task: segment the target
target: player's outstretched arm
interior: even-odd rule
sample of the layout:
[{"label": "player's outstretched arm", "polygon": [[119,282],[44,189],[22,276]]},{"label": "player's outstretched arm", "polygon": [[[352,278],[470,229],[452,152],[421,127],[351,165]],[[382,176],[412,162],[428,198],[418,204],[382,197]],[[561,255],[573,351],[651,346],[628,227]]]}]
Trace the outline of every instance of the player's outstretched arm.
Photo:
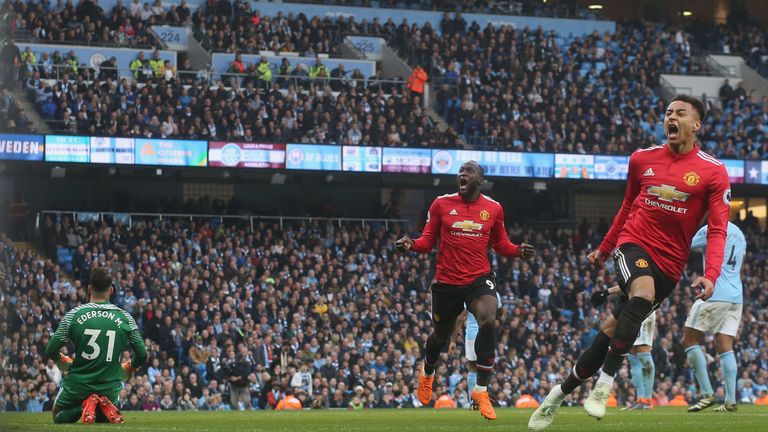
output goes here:
[{"label": "player's outstretched arm", "polygon": [[504,256],[517,256],[528,259],[534,255],[535,251],[534,247],[530,244],[524,243],[517,245],[511,242],[508,238],[504,221],[504,213],[502,208],[497,215],[496,220],[491,230],[491,244],[494,251]]},{"label": "player's outstretched arm", "polygon": [[396,242],[396,246],[402,250],[412,250],[416,252],[425,253],[431,252],[435,246],[441,227],[441,221],[440,206],[437,199],[432,204],[427,214],[427,222],[421,236],[415,240],[411,240],[407,235]]}]

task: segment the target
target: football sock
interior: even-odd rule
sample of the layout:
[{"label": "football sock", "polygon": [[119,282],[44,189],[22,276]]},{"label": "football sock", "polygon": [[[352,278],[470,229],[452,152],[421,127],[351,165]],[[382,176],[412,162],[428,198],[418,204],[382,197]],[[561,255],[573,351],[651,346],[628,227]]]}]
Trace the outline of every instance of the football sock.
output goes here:
[{"label": "football sock", "polygon": [[640,397],[647,399],[651,399],[653,395],[653,391],[655,378],[655,366],[651,352],[642,352],[637,355],[639,362],[641,365],[642,381],[644,381],[643,390],[644,394]]},{"label": "football sock", "polygon": [[424,370],[427,375],[431,375],[435,372],[435,367],[438,361],[440,354],[444,348],[448,340],[447,338],[443,339],[438,337],[437,331],[434,331],[429,337],[427,341],[425,351],[426,353],[424,361]]},{"label": "football sock", "polygon": [[54,423],[60,424],[64,424],[75,423],[81,418],[83,409],[79,406],[68,409],[59,411],[54,418]]},{"label": "football sock", "polygon": [[488,386],[493,369],[495,354],[495,329],[490,326],[487,327],[480,327],[475,343],[475,350],[477,354],[477,385],[482,386]]},{"label": "football sock", "polygon": [[652,302],[640,297],[634,297],[627,302],[627,304],[618,320],[602,369],[603,372],[613,377],[617,373],[621,366],[626,355],[632,347],[639,333],[642,323],[651,312],[653,308]]},{"label": "football sock", "polygon": [[574,369],[561,386],[562,392],[567,395],[571,393],[585,381],[593,376],[604,362],[610,341],[610,338],[601,330],[593,340],[591,346],[581,354]]},{"label": "football sock", "polygon": [[634,385],[636,389],[636,399],[644,398],[645,391],[644,386],[645,386],[645,382],[643,378],[642,367],[640,362],[637,356],[632,354],[628,354],[627,357],[630,367],[631,378]]},{"label": "football sock", "polygon": [[601,370],[600,376],[599,377],[597,383],[606,383],[610,385],[612,385],[614,381],[614,377],[612,374],[608,374],[605,372]]},{"label": "football sock", "polygon": [[688,361],[691,367],[693,368],[696,379],[699,385],[699,388],[701,395],[712,395],[714,394],[707,370],[707,366],[705,357],[700,345],[694,345],[685,350]]},{"label": "football sock", "polygon": [[425,375],[430,376],[434,374],[435,372],[435,366],[428,363],[426,359],[425,358],[424,365],[424,371]]},{"label": "football sock", "polygon": [[724,374],[726,393],[725,401],[734,404],[736,403],[736,390],[737,368],[737,364],[733,350],[720,355],[720,364]]},{"label": "football sock", "polygon": [[477,379],[477,372],[475,371],[470,371],[468,372],[467,381],[467,385],[468,393],[472,394],[471,393],[474,389],[476,385]]}]

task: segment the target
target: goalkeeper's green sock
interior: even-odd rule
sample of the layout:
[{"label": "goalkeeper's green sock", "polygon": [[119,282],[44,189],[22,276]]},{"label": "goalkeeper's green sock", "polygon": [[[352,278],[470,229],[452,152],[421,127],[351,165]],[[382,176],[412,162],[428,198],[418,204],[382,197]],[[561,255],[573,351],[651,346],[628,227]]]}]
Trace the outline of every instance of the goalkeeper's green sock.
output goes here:
[{"label": "goalkeeper's green sock", "polygon": [[69,409],[59,411],[54,418],[54,423],[59,424],[65,424],[74,423],[78,421],[82,415],[82,407],[77,406]]}]

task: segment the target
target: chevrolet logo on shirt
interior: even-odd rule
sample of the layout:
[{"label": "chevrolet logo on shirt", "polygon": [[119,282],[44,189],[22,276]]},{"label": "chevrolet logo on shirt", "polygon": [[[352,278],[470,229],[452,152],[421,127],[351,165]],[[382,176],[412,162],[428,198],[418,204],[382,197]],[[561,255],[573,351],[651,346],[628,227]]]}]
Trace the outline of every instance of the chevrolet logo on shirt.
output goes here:
[{"label": "chevrolet logo on shirt", "polygon": [[462,221],[458,221],[453,223],[452,228],[456,229],[460,229],[466,232],[478,231],[482,229],[483,225],[470,220],[464,220]]},{"label": "chevrolet logo on shirt", "polygon": [[679,201],[683,202],[687,200],[690,194],[686,193],[676,190],[676,187],[668,185],[663,185],[659,186],[651,186],[647,189],[649,194],[657,196],[660,201],[664,201],[669,202]]}]

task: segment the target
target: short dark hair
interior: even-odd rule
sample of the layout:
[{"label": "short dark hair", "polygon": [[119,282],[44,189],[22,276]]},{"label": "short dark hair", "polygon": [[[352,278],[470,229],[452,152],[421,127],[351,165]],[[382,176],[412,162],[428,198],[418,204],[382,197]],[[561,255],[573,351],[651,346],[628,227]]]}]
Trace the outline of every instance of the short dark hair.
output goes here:
[{"label": "short dark hair", "polygon": [[484,178],[484,170],[481,164],[474,160],[469,160],[464,163],[472,163],[476,165],[477,165],[479,173],[481,178]]},{"label": "short dark hair", "polygon": [[684,94],[678,94],[669,102],[681,101],[692,105],[699,115],[701,121],[705,120],[707,114],[705,106],[700,100],[690,95]]},{"label": "short dark hair", "polygon": [[100,293],[105,292],[112,286],[113,280],[108,269],[104,267],[98,267],[91,272],[90,283],[89,283],[93,290]]}]

